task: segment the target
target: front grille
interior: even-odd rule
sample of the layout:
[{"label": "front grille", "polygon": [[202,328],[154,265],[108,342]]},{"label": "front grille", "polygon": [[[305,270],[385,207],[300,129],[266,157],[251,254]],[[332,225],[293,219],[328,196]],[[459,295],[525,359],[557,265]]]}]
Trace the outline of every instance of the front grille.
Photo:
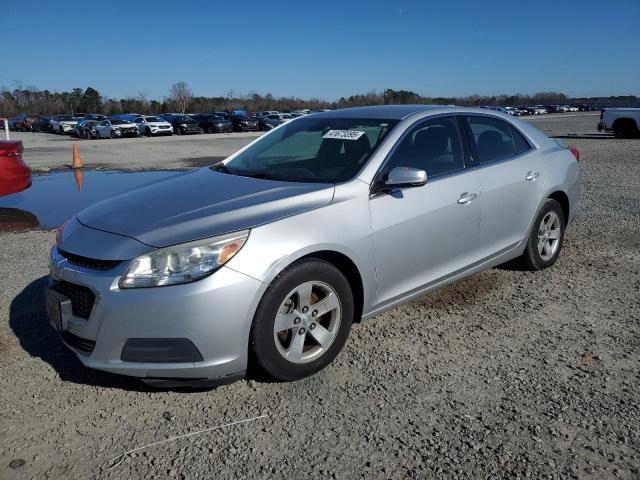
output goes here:
[{"label": "front grille", "polygon": [[92,290],[85,286],[79,285],[65,281],[56,281],[51,288],[69,298],[71,302],[73,314],[78,317],[88,319],[91,313],[95,299],[95,296]]},{"label": "front grille", "polygon": [[71,347],[75,349],[79,350],[88,354],[92,353],[95,346],[95,341],[79,337],[65,330],[62,334],[62,338],[65,343]]},{"label": "front grille", "polygon": [[116,267],[122,261],[114,260],[104,260],[94,259],[74,254],[58,249],[59,254],[65,258],[69,262],[76,265],[86,268],[103,271],[110,270]]}]

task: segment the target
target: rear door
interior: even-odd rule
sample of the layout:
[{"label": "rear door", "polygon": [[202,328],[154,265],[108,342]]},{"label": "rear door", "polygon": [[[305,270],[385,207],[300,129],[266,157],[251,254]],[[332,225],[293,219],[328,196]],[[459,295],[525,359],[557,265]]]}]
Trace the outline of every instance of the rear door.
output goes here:
[{"label": "rear door", "polygon": [[481,186],[482,196],[480,201],[481,217],[478,248],[481,258],[486,258],[503,252],[513,247],[526,236],[528,227],[539,204],[545,182],[543,157],[514,125],[497,117],[480,115],[464,115],[467,128],[467,134],[473,154],[474,168]]},{"label": "rear door", "polygon": [[475,261],[480,219],[479,196],[479,183],[473,169],[467,167],[461,139],[461,124],[455,116],[444,116],[420,121],[403,135],[378,174],[375,185],[384,182],[393,167],[407,167],[423,169],[427,172],[427,182],[423,186],[398,189],[373,194],[370,200],[370,209],[375,250],[375,257],[378,287],[378,302],[385,303],[392,301],[467,267]]}]

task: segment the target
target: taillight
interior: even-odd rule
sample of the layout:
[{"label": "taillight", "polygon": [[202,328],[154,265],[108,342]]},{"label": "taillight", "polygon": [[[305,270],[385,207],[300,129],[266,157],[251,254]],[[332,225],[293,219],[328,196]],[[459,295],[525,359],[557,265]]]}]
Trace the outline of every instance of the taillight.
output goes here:
[{"label": "taillight", "polygon": [[571,148],[569,149],[574,156],[577,162],[578,161],[580,160],[580,153],[578,149],[576,148]]},{"label": "taillight", "polygon": [[0,156],[20,156],[23,152],[23,145],[22,141],[0,141]]}]

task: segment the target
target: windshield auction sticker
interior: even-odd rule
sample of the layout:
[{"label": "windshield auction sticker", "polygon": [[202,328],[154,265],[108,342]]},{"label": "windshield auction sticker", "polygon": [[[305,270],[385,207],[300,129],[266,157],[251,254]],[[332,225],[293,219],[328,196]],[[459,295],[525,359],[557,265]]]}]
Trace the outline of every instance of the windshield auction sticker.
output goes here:
[{"label": "windshield auction sticker", "polygon": [[323,136],[324,139],[331,139],[352,140],[357,140],[366,133],[364,131],[346,130],[330,130],[325,134]]}]

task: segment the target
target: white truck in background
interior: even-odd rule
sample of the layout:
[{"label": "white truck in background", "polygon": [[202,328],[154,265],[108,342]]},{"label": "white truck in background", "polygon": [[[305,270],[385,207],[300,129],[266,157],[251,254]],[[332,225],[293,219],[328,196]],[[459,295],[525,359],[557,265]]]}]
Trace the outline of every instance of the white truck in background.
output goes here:
[{"label": "white truck in background", "polygon": [[599,131],[613,131],[615,138],[640,138],[640,108],[609,108],[601,110],[600,119],[597,127]]}]

